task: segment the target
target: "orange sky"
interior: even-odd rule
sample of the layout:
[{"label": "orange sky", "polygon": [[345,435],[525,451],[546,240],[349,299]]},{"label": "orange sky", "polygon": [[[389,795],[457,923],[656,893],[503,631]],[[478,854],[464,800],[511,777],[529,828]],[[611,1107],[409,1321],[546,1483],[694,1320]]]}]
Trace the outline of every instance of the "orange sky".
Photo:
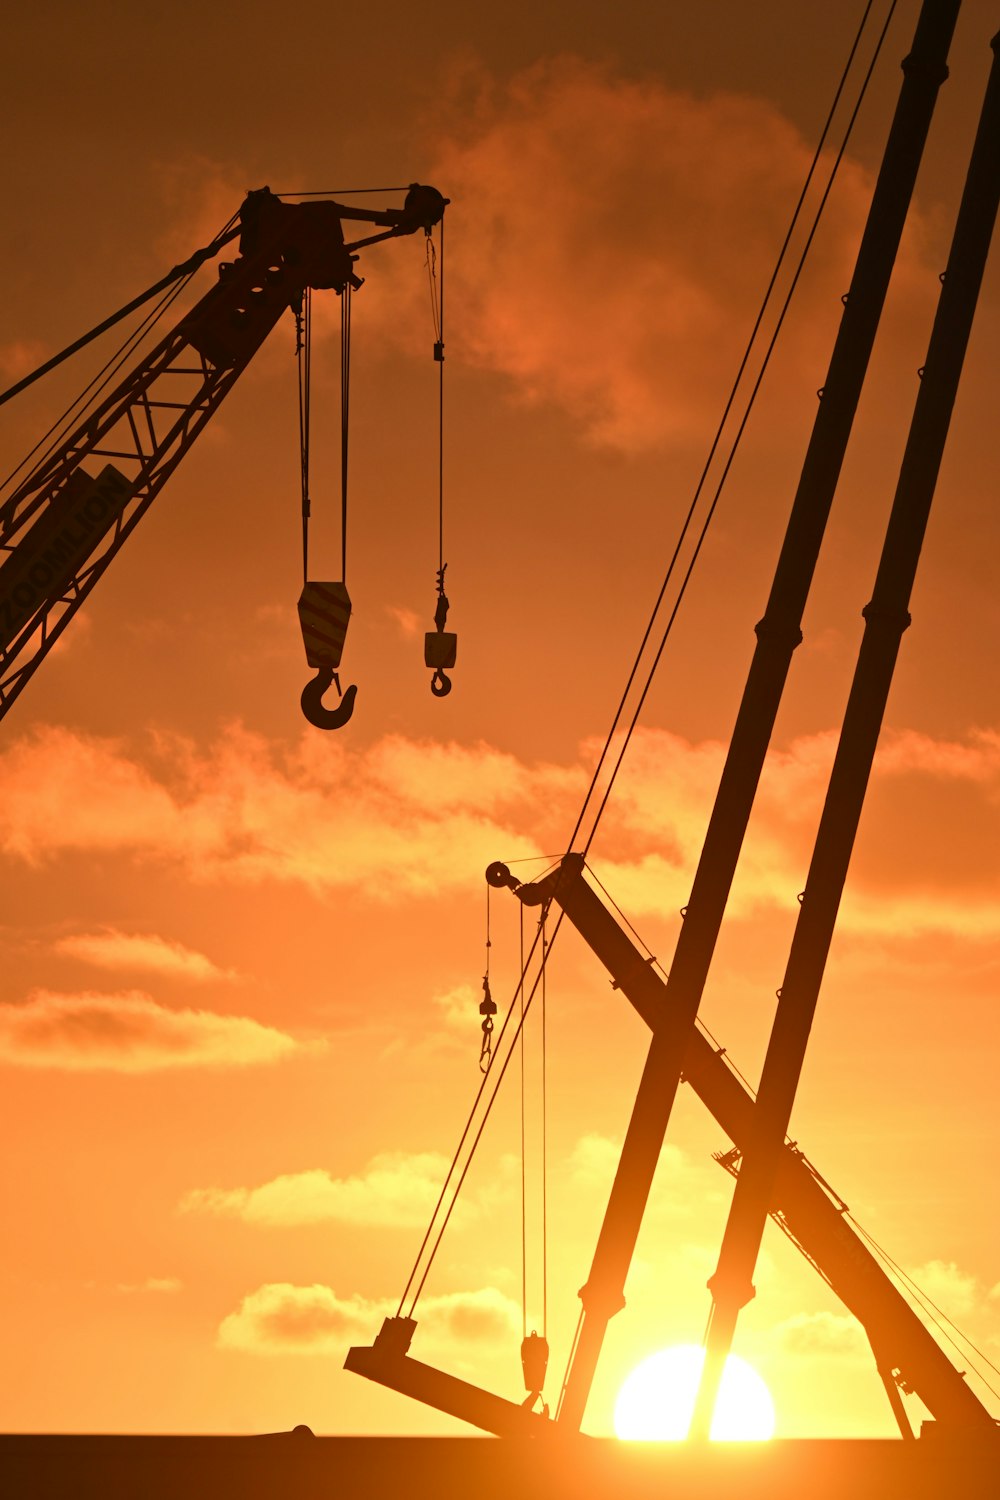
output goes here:
[{"label": "orange sky", "polygon": [[[436,380],[421,242],[368,250],[354,313],[349,680],[360,684],[355,720],[340,736],[312,732],[300,717],[298,458],[292,331],[282,323],[3,725],[0,854],[4,874],[0,1299],[8,1356],[0,1370],[0,1428],[17,1431],[455,1431],[447,1421],[340,1370],[347,1344],[369,1341],[397,1300],[476,1086],[486,863],[559,851],[568,835],[862,7],[638,5],[470,7],[379,5],[342,17],[306,0],[294,36],[261,4],[145,8],[41,2],[7,22],[19,69],[5,104],[18,150],[5,153],[3,384],[91,326],[214,233],[250,187],[322,190],[429,180],[447,194],[447,576],[460,657],[450,698],[432,699],[419,636],[432,622],[436,557]],[[1000,993],[1000,743],[993,642],[999,638],[991,448],[1000,290],[994,263],[986,283],[792,1131],[865,1226],[999,1364],[1000,1307],[991,1165],[1000,1149],[993,1064]],[[775,366],[592,857],[599,875],[666,965],[675,940],[816,403],[918,5],[903,0]],[[851,673],[990,57],[991,7],[970,3],[960,23],[915,204],[706,1001],[704,1015],[751,1079],[759,1069]],[[648,1036],[580,941],[567,932],[554,958],[549,992],[551,1369],[560,1373]],[[587,1426],[607,1432],[616,1385],[653,1348],[700,1339],[731,1184],[709,1156],[729,1142],[683,1091],[628,1288],[629,1306],[612,1323]],[[508,1092],[428,1286],[414,1353],[519,1400],[520,1248],[516,1091]],[[884,1434],[895,1429],[862,1335],[816,1275],[771,1227],[736,1346],[770,1381],[782,1434]],[[338,545],[337,305],[316,296],[313,555],[332,577]],[[103,358],[99,349],[0,411],[5,467],[12,467]],[[505,1004],[517,968],[517,908],[494,896],[493,993]]]}]

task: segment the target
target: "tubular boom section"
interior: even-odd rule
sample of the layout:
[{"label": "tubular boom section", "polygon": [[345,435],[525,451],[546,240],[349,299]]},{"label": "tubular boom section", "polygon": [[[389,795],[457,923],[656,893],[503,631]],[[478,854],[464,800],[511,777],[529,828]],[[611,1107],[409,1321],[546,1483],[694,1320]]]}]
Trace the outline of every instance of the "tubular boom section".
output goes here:
[{"label": "tubular boom section", "polygon": [[718,1386],[740,1309],[753,1296],[752,1277],[769,1206],[777,1160],[787,1130],[903,632],[911,622],[908,608],[1000,199],[1000,62],[997,36],[993,42],[994,58],[891,512],[871,601],[863,611],[865,628],[833,768],[761,1076],[753,1135],[739,1173],[716,1272],[710,1283],[714,1301],[701,1394],[691,1430],[707,1436]]},{"label": "tubular boom section", "polygon": [[960,0],[924,0],[911,53],[903,64],[904,79],[818,411],[764,617],[756,628],[757,644],[668,981],[670,1004],[665,1024],[655,1030],[587,1283],[582,1290],[583,1321],[563,1401],[561,1422],[577,1428],[582,1421],[608,1321],[624,1304],[624,1285],[672,1107],[793,652],[801,639],[801,620],[939,88],[947,74],[946,59]]}]

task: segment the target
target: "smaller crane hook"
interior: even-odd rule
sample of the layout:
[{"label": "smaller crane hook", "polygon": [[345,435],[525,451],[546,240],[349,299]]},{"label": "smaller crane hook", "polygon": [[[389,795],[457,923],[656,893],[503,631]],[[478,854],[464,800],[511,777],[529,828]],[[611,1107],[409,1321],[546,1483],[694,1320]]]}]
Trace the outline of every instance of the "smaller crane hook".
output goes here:
[{"label": "smaller crane hook", "polygon": [[437,573],[437,598],[434,617],[436,630],[425,633],[425,665],[434,669],[431,684],[432,694],[437,697],[447,696],[452,688],[452,682],[443,669],[455,667],[457,651],[457,635],[444,630],[450,604],[444,590],[444,575],[448,564],[442,564]]},{"label": "smaller crane hook", "polygon": [[340,693],[339,679],[332,667],[321,667],[302,691],[300,702],[304,716],[313,726],[323,730],[332,730],[345,726],[353,714],[357,689],[356,685],[351,685],[343,692],[339,706],[335,709],[329,709],[322,702],[323,695],[335,681]]}]

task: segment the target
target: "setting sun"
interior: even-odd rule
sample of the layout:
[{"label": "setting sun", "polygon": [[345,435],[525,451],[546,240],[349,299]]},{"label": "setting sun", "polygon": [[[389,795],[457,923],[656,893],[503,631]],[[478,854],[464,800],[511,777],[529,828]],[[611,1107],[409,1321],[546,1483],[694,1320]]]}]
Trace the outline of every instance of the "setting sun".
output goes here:
[{"label": "setting sun", "polygon": [[[698,1345],[682,1345],[653,1354],[641,1363],[624,1381],[615,1404],[614,1423],[616,1435],[621,1439],[655,1441],[682,1440],[687,1436],[705,1351]],[[766,1440],[773,1436],[775,1423],[774,1407],[768,1388],[761,1376],[744,1360],[732,1354],[727,1358],[711,1430],[711,1439],[725,1441]]]}]

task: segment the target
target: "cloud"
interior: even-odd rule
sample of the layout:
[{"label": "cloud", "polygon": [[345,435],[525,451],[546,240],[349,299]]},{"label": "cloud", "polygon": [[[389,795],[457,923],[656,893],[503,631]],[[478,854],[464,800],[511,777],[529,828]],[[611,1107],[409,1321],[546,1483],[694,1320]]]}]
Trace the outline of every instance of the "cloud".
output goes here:
[{"label": "cloud", "polygon": [[[870,1351],[861,1326],[852,1317],[828,1312],[795,1315],[776,1326],[775,1331],[783,1347],[794,1354],[851,1355]],[[934,1259],[920,1266],[908,1268],[907,1274],[919,1291],[949,1318],[957,1319],[968,1317],[995,1293],[985,1293],[976,1276],[962,1271],[956,1263]]]},{"label": "cloud", "polygon": [[[770,101],[728,93],[701,97],[565,56],[535,64],[502,86],[467,72],[453,118],[442,122],[432,177],[449,196],[448,301],[451,312],[450,354],[508,377],[521,399],[563,408],[595,442],[629,451],[701,438],[723,403],[815,149]],[[871,177],[845,158],[798,297],[810,310],[788,323],[781,339],[784,379],[821,384],[827,352],[870,199]],[[401,327],[422,328],[425,318],[398,316],[405,282],[417,280],[402,258],[366,290],[365,316],[391,336]],[[907,245],[899,259],[904,280],[913,253]]]},{"label": "cloud", "polygon": [[870,1353],[870,1347],[861,1327],[851,1316],[822,1312],[797,1314],[776,1325],[774,1332],[783,1348],[791,1354],[806,1356],[812,1355],[850,1357]]},{"label": "cloud", "polygon": [[253,1020],[190,1009],[167,1009],[142,992],[59,994],[35,990],[24,1003],[0,1005],[0,1062],[28,1067],[84,1071],[108,1070],[127,1074],[191,1067],[238,1067],[276,1062],[292,1053],[301,1045],[288,1035]]},{"label": "cloud", "polygon": [[[841,931],[898,938],[947,933],[988,941],[1000,937],[1000,902],[996,896],[994,851],[1000,831],[1000,738],[994,730],[972,730],[965,742],[938,740],[911,731],[885,735],[874,767],[873,788],[879,795],[884,849],[906,849],[906,857],[885,859],[865,873],[855,861],[838,918]],[[721,742],[691,743],[668,732],[652,730],[635,737],[599,840],[601,878],[633,916],[685,905],[725,757]],[[728,908],[730,917],[746,919],[769,910],[789,910],[803,887],[838,739],[829,731],[805,736],[769,753]],[[952,797],[959,790],[966,799],[961,826],[950,817],[939,836],[926,824],[927,799]],[[926,826],[922,841],[913,843],[913,819],[919,814]],[[955,853],[965,843],[969,851],[956,868]],[[864,815],[871,825],[871,804]]]},{"label": "cloud", "polygon": [[479,1011],[479,1006],[483,998],[482,986],[463,983],[443,993],[434,996],[432,1001],[447,1029],[472,1037],[482,1023]]},{"label": "cloud", "polygon": [[[176,866],[193,880],[296,884],[320,892],[343,887],[381,901],[481,888],[482,869],[499,855],[517,861],[560,846],[574,820],[599,747],[589,740],[569,763],[527,762],[486,744],[438,743],[390,735],[360,750],[307,735],[289,752],[237,726],[200,751],[181,737],[154,736],[133,745],[59,729],[42,729],[13,742],[0,758],[5,797],[0,809],[0,849],[36,867],[64,852],[116,853]],[[979,729],[959,743],[911,733],[887,735],[875,767],[872,792],[878,794],[878,861],[855,862],[842,907],[841,930],[895,938],[950,933],[988,941],[1000,935],[995,852],[1000,840],[1000,735]],[[616,900],[635,918],[686,904],[725,755],[718,741],[692,742],[663,729],[637,732],[594,846],[593,860]],[[769,754],[728,910],[738,920],[793,907],[804,881],[836,742],[832,731],[800,737]],[[913,817],[933,799],[962,796],[963,816],[913,842]]]},{"label": "cloud", "polygon": [[983,728],[973,728],[966,743],[947,740],[936,740],[912,730],[901,731],[886,740],[879,750],[878,764],[881,775],[903,775],[919,773],[942,779],[994,786],[1000,781],[1000,731]]},{"label": "cloud", "polygon": [[[689,1154],[673,1143],[667,1141],[661,1149],[649,1201],[648,1218],[650,1222],[661,1223],[694,1216],[702,1210],[707,1202],[719,1201],[722,1192],[706,1185],[706,1175]],[[621,1157],[622,1143],[596,1133],[587,1133],[576,1142],[567,1162],[566,1175],[581,1197],[603,1199],[609,1191]]]},{"label": "cloud", "polygon": [[568,1171],[575,1183],[585,1189],[610,1187],[621,1153],[622,1143],[595,1133],[588,1133],[578,1139],[571,1152],[567,1165]]},{"label": "cloud", "polygon": [[394,622],[401,636],[405,639],[416,639],[426,628],[419,615],[412,609],[402,606],[389,606],[385,607],[387,613]]},{"label": "cloud", "polygon": [[15,383],[38,367],[45,359],[49,352],[45,345],[36,340],[20,340],[0,344],[0,380]]},{"label": "cloud", "polygon": [[251,1224],[293,1226],[326,1222],[387,1228],[425,1229],[448,1171],[448,1159],[433,1153],[418,1154],[392,1153],[374,1157],[362,1173],[339,1180],[320,1168],[281,1176],[255,1188],[196,1188],[182,1199],[180,1210],[240,1219]]},{"label": "cloud", "polygon": [[154,934],[125,934],[110,928],[100,933],[72,935],[58,940],[55,946],[58,951],[91,964],[113,970],[145,971],[197,982],[234,978],[233,972],[221,969],[207,957],[176,942],[170,942]]},{"label": "cloud", "polygon": [[370,1340],[378,1330],[382,1319],[390,1313],[389,1304],[371,1302],[361,1298],[341,1299],[325,1285],[298,1286],[288,1283],[270,1283],[260,1287],[243,1299],[238,1310],[224,1318],[217,1333],[220,1347],[256,1352],[342,1354],[345,1345],[355,1340]]},{"label": "cloud", "polygon": [[487,1287],[475,1291],[457,1292],[427,1298],[419,1304],[421,1326],[429,1338],[439,1343],[446,1338],[477,1345],[505,1341],[521,1327],[521,1309],[513,1300],[494,1287]]},{"label": "cloud", "polygon": [[[395,1314],[395,1304],[356,1296],[344,1300],[326,1285],[299,1286],[288,1283],[269,1283],[246,1296],[237,1311],[224,1318],[217,1335],[220,1347],[264,1354],[318,1354],[342,1357],[351,1342],[371,1343],[385,1317]],[[520,1328],[520,1311],[514,1302],[494,1287],[425,1298],[419,1305],[421,1336],[437,1346],[472,1344],[480,1345],[507,1339]]]},{"label": "cloud", "polygon": [[934,1259],[922,1265],[907,1271],[919,1290],[949,1317],[956,1318],[969,1315],[980,1302],[982,1294],[976,1277],[961,1271],[956,1263]]},{"label": "cloud", "polygon": [[[159,160],[154,168],[158,191],[164,206],[163,222],[165,227],[156,239],[155,246],[158,258],[164,261],[184,261],[197,249],[210,243],[240,207],[246,195],[248,174],[241,164],[219,161],[202,154],[188,153],[171,161]],[[230,246],[223,256],[235,254],[234,247]],[[210,268],[208,278],[216,274]]]},{"label": "cloud", "polygon": [[55,639],[49,649],[52,655],[64,657],[71,653],[77,654],[88,648],[94,632],[93,618],[84,611],[78,611],[73,622],[73,629],[65,631]]},{"label": "cloud", "polygon": [[136,753],[118,742],[59,729],[45,729],[14,743],[0,758],[6,794],[0,813],[0,849],[35,865],[56,853],[80,850],[129,853],[178,864],[194,878],[292,882],[320,890],[344,885],[382,898],[435,893],[476,881],[500,849],[514,858],[536,855],[536,845],[513,828],[520,819],[510,816],[543,793],[581,778],[579,770],[529,766],[486,746],[437,745],[389,737],[361,752],[307,737],[289,758],[260,738],[238,729],[229,731],[204,754],[182,739],[160,738]]}]

